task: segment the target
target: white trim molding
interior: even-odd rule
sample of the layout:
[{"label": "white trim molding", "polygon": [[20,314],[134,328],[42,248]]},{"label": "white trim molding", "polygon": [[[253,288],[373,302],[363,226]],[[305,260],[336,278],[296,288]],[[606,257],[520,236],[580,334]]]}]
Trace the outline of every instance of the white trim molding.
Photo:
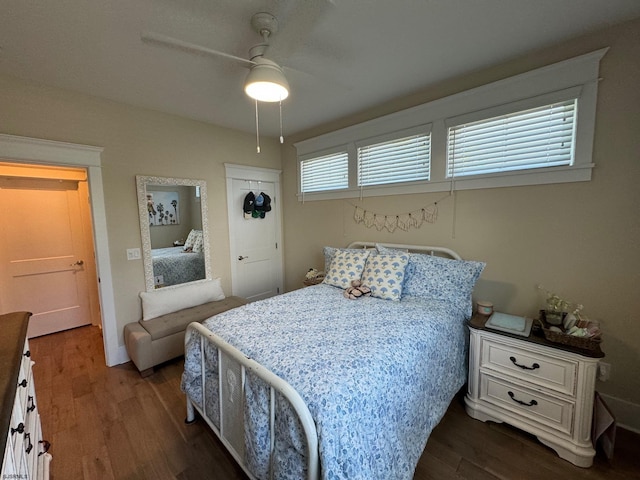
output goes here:
[{"label": "white trim molding", "polygon": [[[349,152],[350,162],[349,177],[356,171],[355,145],[366,139],[421,125],[431,124],[431,155],[430,180],[359,188],[350,177],[348,189],[302,193],[298,178],[298,200],[303,201],[444,191],[570,182],[589,181],[594,164],[592,160],[600,63],[608,48],[599,50],[559,62],[387,115],[295,143],[299,166],[300,161],[320,156],[338,149]],[[562,96],[566,97],[568,91],[578,98],[573,165],[565,167],[535,168],[504,173],[471,176],[452,179],[447,177],[447,128],[454,119],[484,111],[511,109],[518,105],[527,105],[538,102],[542,98]]]},{"label": "white trim molding", "polygon": [[634,432],[640,434],[640,405],[604,393],[598,392],[613,413],[616,420],[617,426]]},{"label": "white trim molding", "polygon": [[99,291],[106,365],[111,366],[129,361],[123,346],[119,348],[112,275],[110,259],[101,164],[102,147],[91,146],[4,134],[0,134],[0,158],[14,162],[45,165],[82,167],[87,168],[92,212],[97,271],[99,280],[98,287]]}]

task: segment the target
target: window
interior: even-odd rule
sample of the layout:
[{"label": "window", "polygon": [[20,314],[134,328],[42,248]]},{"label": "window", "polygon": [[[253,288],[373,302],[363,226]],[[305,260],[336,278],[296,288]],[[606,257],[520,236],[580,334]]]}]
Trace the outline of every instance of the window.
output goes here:
[{"label": "window", "polygon": [[448,129],[447,177],[488,174],[518,170],[543,168],[557,166],[568,166],[573,165],[577,98],[535,108],[454,126]]},{"label": "window", "polygon": [[295,143],[299,164],[299,200],[318,200],[435,192],[589,181],[594,167],[592,160],[600,63],[608,48],[599,50],[507,78]]},{"label": "window", "polygon": [[358,170],[358,186],[362,187],[395,183],[429,180],[430,166],[430,135],[422,133],[406,137],[360,147],[357,148]]},{"label": "window", "polygon": [[301,190],[304,193],[343,189],[348,187],[348,153],[344,151],[323,156],[308,159],[301,162],[300,168]]}]

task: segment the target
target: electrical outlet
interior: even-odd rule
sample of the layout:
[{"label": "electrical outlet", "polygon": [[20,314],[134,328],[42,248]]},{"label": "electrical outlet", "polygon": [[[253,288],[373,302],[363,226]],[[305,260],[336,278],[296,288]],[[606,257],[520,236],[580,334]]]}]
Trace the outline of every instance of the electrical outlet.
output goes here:
[{"label": "electrical outlet", "polygon": [[136,260],[141,258],[141,253],[140,248],[129,248],[131,249],[127,249],[126,254],[127,252],[127,260]]},{"label": "electrical outlet", "polygon": [[154,283],[156,287],[163,285],[164,283],[163,275],[157,275],[155,276],[154,277]]},{"label": "electrical outlet", "polygon": [[599,362],[598,367],[598,380],[602,381],[606,381],[610,378],[611,370],[611,364],[603,362]]}]

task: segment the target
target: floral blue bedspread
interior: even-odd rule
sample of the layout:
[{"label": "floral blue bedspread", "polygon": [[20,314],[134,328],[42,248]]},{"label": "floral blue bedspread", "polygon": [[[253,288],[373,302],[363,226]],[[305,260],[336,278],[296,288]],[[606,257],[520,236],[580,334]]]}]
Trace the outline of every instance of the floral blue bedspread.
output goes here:
[{"label": "floral blue bedspread", "polygon": [[[439,300],[405,297],[399,302],[366,297],[355,301],[344,298],[340,289],[322,284],[250,304],[215,316],[204,322],[205,326],[288,382],[304,399],[315,421],[319,439],[321,479],[411,479],[429,435],[445,413],[452,398],[465,382],[467,340],[464,311]],[[257,383],[247,387],[245,421],[256,438],[247,440],[247,462],[257,478],[265,477],[268,463],[268,422],[265,418],[267,395]],[[300,446],[296,422],[281,420],[275,429],[287,430],[277,442],[274,460],[275,478],[299,480],[304,474],[302,466],[304,451]],[[195,338],[191,338],[186,349],[182,388],[198,406],[201,398],[200,357]],[[207,373],[207,411],[217,412],[217,401],[212,394],[217,387],[217,359],[213,352],[205,352],[206,362],[213,370]]]},{"label": "floral blue bedspread", "polygon": [[163,286],[176,285],[203,279],[205,278],[205,265],[203,253],[184,252],[182,247],[167,247],[169,248],[152,249],[152,257],[154,277],[159,276],[163,276]]}]

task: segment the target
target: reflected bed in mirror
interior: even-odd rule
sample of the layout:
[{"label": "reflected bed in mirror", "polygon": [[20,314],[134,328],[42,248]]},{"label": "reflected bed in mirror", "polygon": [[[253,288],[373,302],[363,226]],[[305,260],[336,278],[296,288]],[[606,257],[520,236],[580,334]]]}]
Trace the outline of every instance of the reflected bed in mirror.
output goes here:
[{"label": "reflected bed in mirror", "polygon": [[202,180],[183,179],[151,176],[136,176],[146,290],[151,291],[157,288],[187,283],[211,278],[209,251],[206,192],[206,182]]}]

